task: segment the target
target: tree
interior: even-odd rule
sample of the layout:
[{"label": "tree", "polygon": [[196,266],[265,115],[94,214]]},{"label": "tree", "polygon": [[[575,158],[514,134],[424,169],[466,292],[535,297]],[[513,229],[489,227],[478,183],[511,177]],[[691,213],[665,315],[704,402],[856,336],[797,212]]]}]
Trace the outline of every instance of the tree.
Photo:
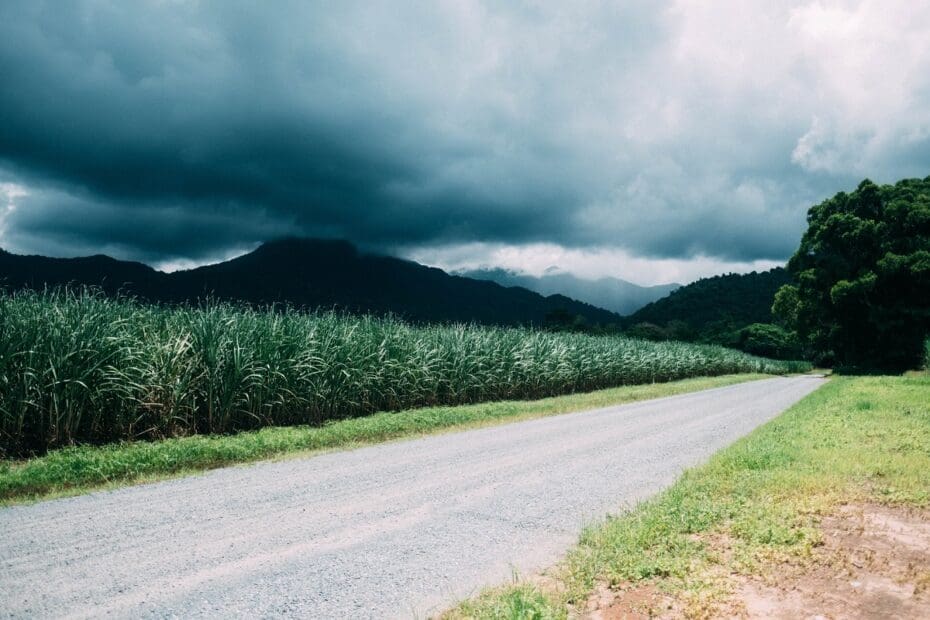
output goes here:
[{"label": "tree", "polygon": [[591,331],[584,316],[580,315],[576,315],[563,308],[557,308],[547,313],[545,317],[545,327],[551,331],[567,331],[580,332]]},{"label": "tree", "polygon": [[776,295],[773,311],[779,321],[795,330],[808,348],[821,360],[834,356],[838,364],[871,369],[898,370],[918,366],[925,337],[930,329],[930,182],[929,178],[902,180],[894,185],[879,186],[866,179],[850,194],[842,192],[809,210],[807,220],[809,226],[787,267],[798,283],[782,287]]},{"label": "tree", "polygon": [[657,341],[667,340],[667,332],[661,327],[652,323],[642,322],[632,326],[626,330],[626,335],[634,338]]},{"label": "tree", "polygon": [[777,325],[770,324],[754,323],[739,330],[737,348],[752,354],[771,358],[790,359],[797,359],[801,356],[796,338],[794,334]]}]

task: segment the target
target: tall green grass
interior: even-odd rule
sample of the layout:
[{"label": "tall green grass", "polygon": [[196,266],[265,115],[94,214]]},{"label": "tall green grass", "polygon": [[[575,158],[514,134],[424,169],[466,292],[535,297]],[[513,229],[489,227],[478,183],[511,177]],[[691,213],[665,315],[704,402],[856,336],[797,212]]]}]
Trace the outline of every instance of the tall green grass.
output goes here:
[{"label": "tall green grass", "polygon": [[290,311],[258,311],[222,304],[167,309],[112,299],[89,292],[23,292],[0,296],[0,453],[9,456],[37,454],[66,445],[140,438],[149,439],[205,433],[226,433],[272,425],[313,424],[385,410],[508,399],[528,399],[622,385],[743,372],[781,373],[807,370],[807,364],[770,361],[719,347],[637,341],[626,338],[459,325],[414,327],[395,319]]}]

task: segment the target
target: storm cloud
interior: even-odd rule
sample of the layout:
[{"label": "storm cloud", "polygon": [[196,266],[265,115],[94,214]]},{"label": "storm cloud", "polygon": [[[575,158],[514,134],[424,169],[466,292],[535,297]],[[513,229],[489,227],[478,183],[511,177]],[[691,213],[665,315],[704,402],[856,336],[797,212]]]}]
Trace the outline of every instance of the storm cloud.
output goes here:
[{"label": "storm cloud", "polygon": [[453,248],[552,248],[642,259],[752,263],[783,260],[796,248],[808,206],[867,177],[880,182],[930,174],[930,5],[910,2],[475,2],[115,2],[5,1],[0,9],[0,199],[0,245],[14,251],[69,255],[101,251],[158,264],[204,260],[242,251],[269,237],[296,235],[347,238],[366,247],[441,261]]}]

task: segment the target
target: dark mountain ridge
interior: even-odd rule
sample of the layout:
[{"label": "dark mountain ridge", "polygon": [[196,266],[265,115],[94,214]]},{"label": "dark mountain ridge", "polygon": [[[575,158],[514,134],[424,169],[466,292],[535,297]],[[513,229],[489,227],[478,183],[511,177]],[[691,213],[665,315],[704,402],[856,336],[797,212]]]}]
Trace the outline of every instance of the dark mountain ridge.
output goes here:
[{"label": "dark mountain ridge", "polygon": [[561,295],[543,296],[522,288],[507,288],[491,282],[447,274],[443,270],[392,257],[361,253],[347,241],[304,239],[285,239],[266,243],[254,251],[228,261],[167,274],[137,262],[122,261],[101,255],[77,258],[54,258],[16,255],[0,250],[0,286],[15,289],[76,285],[99,286],[108,294],[122,293],[155,303],[190,303],[205,298],[242,302],[258,306],[283,303],[304,309],[333,309],[355,313],[395,314],[414,322],[474,322],[493,325],[546,324],[555,316],[579,317],[589,325],[620,324],[619,315]]}]

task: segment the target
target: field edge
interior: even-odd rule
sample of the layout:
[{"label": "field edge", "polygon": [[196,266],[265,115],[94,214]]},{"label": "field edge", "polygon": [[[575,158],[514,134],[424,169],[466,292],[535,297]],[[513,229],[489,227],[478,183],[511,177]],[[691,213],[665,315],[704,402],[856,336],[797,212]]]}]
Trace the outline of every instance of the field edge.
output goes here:
[{"label": "field edge", "polygon": [[328,451],[351,448],[433,434],[438,434],[618,405],[724,387],[776,376],[763,374],[738,374],[684,379],[670,382],[632,385],[528,401],[503,401],[387,412],[332,422],[316,427],[271,427],[224,436],[202,435],[148,442],[127,442],[107,445],[64,448],[39,457],[22,461],[0,461],[0,506],[28,503],[198,474],[217,468],[277,459],[305,457]]}]

